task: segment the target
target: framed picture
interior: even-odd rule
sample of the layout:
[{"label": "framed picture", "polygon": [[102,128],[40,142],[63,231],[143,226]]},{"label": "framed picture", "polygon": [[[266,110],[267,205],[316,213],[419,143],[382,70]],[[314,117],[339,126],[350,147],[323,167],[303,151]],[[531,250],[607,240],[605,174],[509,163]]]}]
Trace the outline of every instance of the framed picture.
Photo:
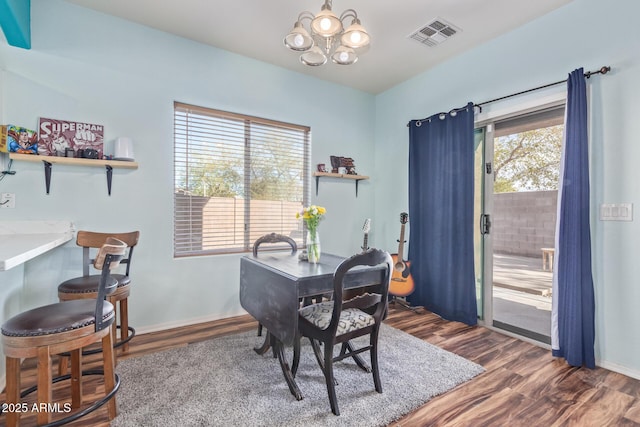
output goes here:
[{"label": "framed picture", "polygon": [[39,154],[49,156],[69,156],[69,149],[72,149],[76,154],[80,150],[95,150],[98,159],[102,159],[103,155],[104,131],[104,127],[100,125],[86,123],[45,118],[39,118],[39,131],[38,146]]}]

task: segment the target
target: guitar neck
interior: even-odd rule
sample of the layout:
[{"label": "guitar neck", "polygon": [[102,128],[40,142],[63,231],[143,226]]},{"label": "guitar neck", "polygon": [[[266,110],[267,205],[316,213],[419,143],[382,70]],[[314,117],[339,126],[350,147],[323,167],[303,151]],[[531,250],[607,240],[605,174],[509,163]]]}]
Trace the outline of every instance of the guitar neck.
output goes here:
[{"label": "guitar neck", "polygon": [[402,260],[404,259],[403,255],[404,239],[405,228],[405,224],[404,223],[401,225],[401,229],[400,236],[398,250],[398,260]]},{"label": "guitar neck", "polygon": [[364,233],[364,237],[362,249],[364,250],[362,251],[367,251],[368,249],[368,233]]}]

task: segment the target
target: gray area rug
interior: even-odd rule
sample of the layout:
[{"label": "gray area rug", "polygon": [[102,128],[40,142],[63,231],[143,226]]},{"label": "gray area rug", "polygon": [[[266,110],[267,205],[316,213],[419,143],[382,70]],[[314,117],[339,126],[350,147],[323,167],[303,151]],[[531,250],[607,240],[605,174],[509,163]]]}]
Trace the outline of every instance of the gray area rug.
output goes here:
[{"label": "gray area rug", "polygon": [[[300,367],[296,379],[304,399],[298,402],[290,393],[277,360],[269,353],[263,356],[258,355],[251,349],[263,340],[254,331],[217,338],[185,347],[120,361],[116,369],[123,383],[117,395],[119,414],[112,422],[112,427],[137,426],[384,426],[406,414],[435,396],[443,393],[483,372],[481,366],[384,324],[379,339],[379,356],[383,394],[375,392],[372,375],[358,368],[351,358],[335,363],[334,368],[337,384],[336,389],[341,415],[335,417],[331,412],[324,378],[306,338],[303,343]],[[364,352],[363,357],[369,365],[369,352]]]}]

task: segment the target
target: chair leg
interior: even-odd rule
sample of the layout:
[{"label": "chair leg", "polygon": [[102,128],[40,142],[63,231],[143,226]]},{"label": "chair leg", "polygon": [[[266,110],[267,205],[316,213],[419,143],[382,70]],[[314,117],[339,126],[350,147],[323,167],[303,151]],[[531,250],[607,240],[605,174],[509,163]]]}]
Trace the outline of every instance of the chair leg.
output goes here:
[{"label": "chair leg", "polygon": [[309,337],[310,342],[315,356],[319,366],[324,372],[324,365],[322,351],[321,353],[319,342]]},{"label": "chair leg", "polygon": [[[48,346],[38,347],[37,354],[37,395],[38,407],[43,408],[47,408],[52,401],[52,369],[51,356]],[[52,419],[52,413],[47,410],[37,412],[37,421],[38,425],[50,423]]]},{"label": "chair leg", "polygon": [[[6,369],[6,400],[9,407],[17,407],[20,402],[20,358],[5,357]],[[6,412],[6,423],[7,427],[14,427],[18,426],[20,414],[20,412],[13,410],[15,411]]]},{"label": "chair leg", "polygon": [[69,357],[64,355],[59,355],[58,375],[61,376],[68,374]]},{"label": "chair leg", "polygon": [[[351,357],[355,361],[356,365],[366,372],[370,374],[371,370],[366,364],[362,358],[360,354],[352,354]],[[340,357],[348,353],[354,353],[354,348],[350,341],[343,343],[340,353]]]},{"label": "chair leg", "polygon": [[[114,352],[112,338],[112,334],[110,333],[104,336],[102,340],[103,363],[104,369],[105,395],[115,388],[115,372],[114,365],[115,367]],[[110,420],[116,417],[117,413],[116,400],[116,396],[114,395],[107,404],[109,418]],[[110,327],[115,328],[115,324]]]},{"label": "chair leg", "polygon": [[378,358],[377,350],[378,340],[378,329],[371,333],[371,347],[370,352],[371,362],[374,380],[375,389],[378,393],[382,393],[382,388],[379,371]]},{"label": "chair leg", "polygon": [[340,415],[335,388],[335,383],[333,373],[333,346],[325,342],[324,361],[324,365],[323,370],[329,398],[332,412],[336,416]]},{"label": "chair leg", "polygon": [[[119,302],[120,307],[120,322],[121,326],[120,331],[120,339],[125,340],[129,337],[128,308],[128,297]],[[127,353],[129,349],[129,345],[130,344],[126,343],[122,345],[122,353]],[[116,329],[114,326],[114,330]]]},{"label": "chair leg", "polygon": [[[118,341],[117,332],[118,328],[116,326],[120,314],[120,310],[118,308],[118,304],[116,300],[111,296],[110,296],[106,299],[113,305],[114,309],[114,320],[113,325],[111,329],[112,338],[112,342],[115,343]],[[116,363],[118,362],[113,362]]]},{"label": "chair leg", "polygon": [[82,348],[71,351],[71,379],[72,401],[72,408],[76,409],[81,407],[83,399],[82,394]]}]

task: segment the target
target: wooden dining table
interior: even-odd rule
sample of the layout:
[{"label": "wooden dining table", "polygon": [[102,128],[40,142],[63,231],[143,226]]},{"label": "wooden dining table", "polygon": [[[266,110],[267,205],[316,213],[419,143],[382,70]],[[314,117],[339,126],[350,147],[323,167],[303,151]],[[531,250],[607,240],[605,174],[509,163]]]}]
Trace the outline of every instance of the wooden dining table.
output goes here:
[{"label": "wooden dining table", "polygon": [[[323,253],[318,265],[299,260],[297,254],[263,251],[255,255],[246,255],[241,258],[240,281],[240,305],[267,329],[268,334],[262,347],[255,349],[258,353],[263,354],[272,346],[277,357],[290,391],[299,401],[303,398],[284,354],[284,347],[293,345],[295,340],[298,327],[298,313],[301,299],[333,292],[333,275],[336,268],[345,258],[340,256]],[[384,278],[384,269],[380,267],[369,267],[359,266],[350,271],[345,278],[344,289],[369,287],[381,284]]]}]

